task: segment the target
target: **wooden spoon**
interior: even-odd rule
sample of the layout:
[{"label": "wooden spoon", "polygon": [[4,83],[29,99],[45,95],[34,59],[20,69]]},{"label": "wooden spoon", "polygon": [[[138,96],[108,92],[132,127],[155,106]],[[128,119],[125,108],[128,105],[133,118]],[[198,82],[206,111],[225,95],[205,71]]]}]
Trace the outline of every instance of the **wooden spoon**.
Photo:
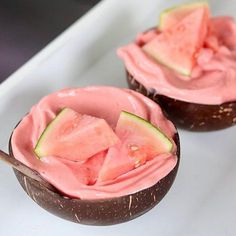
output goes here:
[{"label": "wooden spoon", "polygon": [[1,160],[7,164],[20,172],[30,178],[36,181],[41,182],[39,183],[48,189],[54,192],[57,192],[57,190],[49,183],[45,180],[35,171],[25,165],[16,159],[12,156],[8,154],[7,155],[4,151],[0,150],[0,160]]}]

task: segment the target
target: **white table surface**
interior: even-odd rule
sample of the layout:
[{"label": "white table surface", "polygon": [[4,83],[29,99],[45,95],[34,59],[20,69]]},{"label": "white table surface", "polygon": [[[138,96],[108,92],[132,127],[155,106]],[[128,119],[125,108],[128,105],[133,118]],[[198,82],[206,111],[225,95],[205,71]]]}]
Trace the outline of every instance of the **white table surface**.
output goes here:
[{"label": "white table surface", "polygon": [[[182,236],[232,236],[236,235],[236,126],[222,131],[203,133],[193,133],[180,130],[181,144],[182,153],[179,171],[175,182],[170,191],[157,207],[144,215],[132,221],[118,225],[102,227],[83,226],[63,220],[48,213],[33,202],[22,190],[10,168],[0,163],[0,236],[11,236],[84,235],[88,236],[125,235],[132,235],[137,236],[141,235]],[[128,42],[134,38],[135,34],[156,24],[159,13],[165,8],[181,1],[142,0],[144,1],[126,0],[121,1],[113,0],[104,0],[77,22],[58,38],[10,77],[7,81],[0,85],[0,148],[7,150],[8,140],[12,130],[23,115],[44,95],[64,87],[91,85],[99,84],[112,85],[122,87],[126,86],[124,70],[122,63],[116,56],[116,48]],[[214,15],[229,15],[236,16],[236,0],[220,1],[210,0]]]}]

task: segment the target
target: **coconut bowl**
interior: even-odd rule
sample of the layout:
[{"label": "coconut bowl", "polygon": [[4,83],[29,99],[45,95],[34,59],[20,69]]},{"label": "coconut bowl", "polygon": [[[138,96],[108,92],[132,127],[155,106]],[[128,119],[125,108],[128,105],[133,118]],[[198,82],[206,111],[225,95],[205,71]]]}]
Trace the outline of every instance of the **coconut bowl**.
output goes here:
[{"label": "coconut bowl", "polygon": [[[177,152],[178,162],[174,169],[165,177],[151,187],[128,195],[114,198],[98,200],[88,200],[74,199],[66,197],[58,191],[51,191],[36,181],[28,177],[16,170],[14,170],[17,179],[24,190],[31,199],[41,207],[47,211],[61,218],[77,223],[89,225],[111,225],[129,221],[147,212],[159,203],[166,194],[172,185],[176,176],[179,164],[180,152],[180,143],[178,134],[175,134],[174,138],[177,148]],[[11,140],[10,138],[9,147],[9,153],[14,156],[11,145]]]},{"label": "coconut bowl", "polygon": [[218,105],[207,105],[203,104],[191,103],[175,99],[158,94],[157,94],[153,88],[146,88],[140,83],[127,71],[126,71],[129,88],[144,95],[148,97],[160,105],[167,118],[168,118],[176,125],[181,128],[193,131],[210,131],[223,129],[231,126],[236,124],[236,102],[229,102]]}]

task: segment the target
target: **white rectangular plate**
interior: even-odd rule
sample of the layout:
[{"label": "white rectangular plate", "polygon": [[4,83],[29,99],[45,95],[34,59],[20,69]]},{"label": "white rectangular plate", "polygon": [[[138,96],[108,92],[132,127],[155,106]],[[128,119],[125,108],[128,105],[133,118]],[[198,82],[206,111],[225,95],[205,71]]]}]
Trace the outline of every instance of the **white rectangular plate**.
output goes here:
[{"label": "white rectangular plate", "polygon": [[[39,207],[25,194],[19,185],[10,168],[0,164],[0,235],[4,236],[13,235],[23,236],[68,235],[104,236],[117,235],[154,235],[209,236],[236,235],[236,126],[222,131],[205,133],[193,133],[180,130],[182,155],[180,166],[176,181],[170,191],[158,206],[144,215],[128,223],[107,227],[98,227],[84,226],[65,221],[50,214]],[[147,0],[143,1],[128,0],[124,1],[110,0],[104,0],[93,9],[9,78],[0,87],[0,148],[7,150],[8,140],[14,127],[24,114],[44,95],[64,87],[91,85],[112,85],[122,87],[126,86],[124,69],[122,63],[116,56],[116,48],[131,41],[138,32],[151,27],[157,23],[157,17],[162,9],[182,1]],[[223,1],[211,0],[214,15],[230,15],[235,16],[236,2],[232,0]]]}]

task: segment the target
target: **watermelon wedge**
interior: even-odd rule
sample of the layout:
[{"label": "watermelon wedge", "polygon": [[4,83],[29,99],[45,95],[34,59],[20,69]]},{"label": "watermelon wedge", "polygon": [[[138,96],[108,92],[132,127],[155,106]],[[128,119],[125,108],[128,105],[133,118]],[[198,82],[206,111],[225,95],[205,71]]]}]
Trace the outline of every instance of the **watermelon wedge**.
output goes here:
[{"label": "watermelon wedge", "polygon": [[171,8],[167,9],[160,14],[160,22],[159,27],[158,27],[160,31],[164,31],[170,28],[171,28],[179,22],[181,21],[187,16],[197,9],[204,9],[207,15],[208,13],[209,15],[209,6],[207,1],[200,1],[192,3],[179,5]]},{"label": "watermelon wedge", "polygon": [[82,115],[73,110],[69,108],[64,108],[46,128],[39,139],[37,144],[35,148],[35,152],[38,157],[41,158],[44,156],[56,156],[73,161],[84,161],[98,153],[102,151],[107,149],[113,145],[118,142],[119,139],[104,119],[101,119],[94,117],[86,115]]},{"label": "watermelon wedge", "polygon": [[[99,172],[102,166],[105,159],[107,152],[103,151],[96,154],[88,159],[84,162],[83,163],[79,162],[76,162],[63,159],[62,158],[59,162],[60,164],[61,162],[68,167],[70,171],[80,183],[82,183],[86,185],[93,185],[97,180]],[[58,163],[58,158],[56,157],[49,156],[42,159],[43,162],[46,159],[48,159],[49,164],[53,158],[57,160]]]},{"label": "watermelon wedge", "polygon": [[168,153],[172,151],[173,147],[173,141],[170,139],[157,128],[147,121],[135,115],[128,112],[123,111],[120,115],[116,128],[116,133],[121,141],[117,144],[110,148],[107,155],[98,177],[98,183],[114,179],[121,175],[126,173],[129,171],[142,165],[147,161],[152,159],[163,153]]},{"label": "watermelon wedge", "polygon": [[87,171],[88,180],[88,185],[93,185],[97,181],[98,175],[103,164],[107,153],[106,151],[103,151],[99,153],[90,158],[84,163],[84,167],[85,167]]},{"label": "watermelon wedge", "polygon": [[143,47],[143,50],[151,57],[160,63],[173,70],[185,76],[190,76],[193,68],[196,62],[196,55],[200,48],[202,48],[205,39],[207,34],[208,20],[208,15],[205,10],[206,9],[201,8],[195,10],[176,25],[169,29],[161,33]]}]

